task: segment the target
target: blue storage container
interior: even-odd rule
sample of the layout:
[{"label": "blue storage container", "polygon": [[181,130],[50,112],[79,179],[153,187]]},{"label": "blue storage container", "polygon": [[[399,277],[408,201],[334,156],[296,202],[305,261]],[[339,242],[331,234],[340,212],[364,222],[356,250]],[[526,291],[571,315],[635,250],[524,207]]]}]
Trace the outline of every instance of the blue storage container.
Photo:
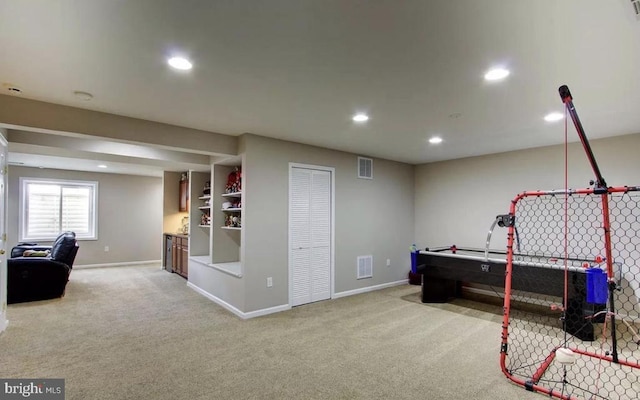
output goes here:
[{"label": "blue storage container", "polygon": [[608,291],[607,284],[607,275],[601,268],[590,268],[586,270],[586,286],[587,302],[594,304],[606,304]]},{"label": "blue storage container", "polygon": [[416,269],[417,263],[417,258],[418,252],[417,250],[411,252],[411,270],[413,273],[417,273]]}]

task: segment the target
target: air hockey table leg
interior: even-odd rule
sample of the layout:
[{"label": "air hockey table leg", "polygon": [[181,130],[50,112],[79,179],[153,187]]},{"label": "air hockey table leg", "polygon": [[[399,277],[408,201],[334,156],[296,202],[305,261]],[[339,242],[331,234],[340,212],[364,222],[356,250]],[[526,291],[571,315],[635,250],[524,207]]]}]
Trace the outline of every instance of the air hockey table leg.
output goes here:
[{"label": "air hockey table leg", "polygon": [[450,298],[459,296],[459,287],[460,283],[458,281],[446,279],[430,277],[422,274],[421,301],[424,303],[446,303]]}]

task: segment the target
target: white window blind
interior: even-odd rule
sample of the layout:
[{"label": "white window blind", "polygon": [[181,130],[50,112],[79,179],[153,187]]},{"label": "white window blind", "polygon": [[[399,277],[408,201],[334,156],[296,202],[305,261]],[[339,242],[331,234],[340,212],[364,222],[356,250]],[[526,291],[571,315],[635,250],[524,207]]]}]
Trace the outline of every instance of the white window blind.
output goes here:
[{"label": "white window blind", "polygon": [[49,180],[29,178],[21,178],[21,189],[20,194],[21,206],[20,241],[53,240],[63,231],[74,231],[78,239],[97,239],[96,220],[96,195],[98,182]]}]

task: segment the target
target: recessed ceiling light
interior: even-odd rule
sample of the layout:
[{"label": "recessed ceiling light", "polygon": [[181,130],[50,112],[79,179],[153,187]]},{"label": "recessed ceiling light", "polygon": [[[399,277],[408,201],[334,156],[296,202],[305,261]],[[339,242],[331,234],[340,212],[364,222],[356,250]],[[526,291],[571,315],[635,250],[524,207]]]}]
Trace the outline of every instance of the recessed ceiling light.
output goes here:
[{"label": "recessed ceiling light", "polygon": [[96,167],[100,168],[104,168],[103,169],[107,168],[107,165],[101,164]]},{"label": "recessed ceiling light", "polygon": [[172,67],[176,69],[183,70],[188,70],[192,69],[192,63],[188,60],[186,58],[180,57],[173,57],[168,60],[168,64]]},{"label": "recessed ceiling light", "polygon": [[429,139],[429,143],[434,144],[438,144],[442,143],[443,139],[442,138],[438,136],[435,136]]},{"label": "recessed ceiling light", "polygon": [[486,72],[484,76],[484,79],[488,81],[494,81],[501,80],[507,77],[510,73],[510,71],[506,69],[502,68],[493,68]]},{"label": "recessed ceiling light", "polygon": [[548,122],[553,122],[558,121],[564,119],[564,115],[561,113],[555,112],[554,112],[547,114],[544,118],[544,120]]},{"label": "recessed ceiling light", "polygon": [[365,122],[369,120],[369,116],[366,114],[362,113],[358,113],[353,116],[352,119],[355,122],[361,123]]}]

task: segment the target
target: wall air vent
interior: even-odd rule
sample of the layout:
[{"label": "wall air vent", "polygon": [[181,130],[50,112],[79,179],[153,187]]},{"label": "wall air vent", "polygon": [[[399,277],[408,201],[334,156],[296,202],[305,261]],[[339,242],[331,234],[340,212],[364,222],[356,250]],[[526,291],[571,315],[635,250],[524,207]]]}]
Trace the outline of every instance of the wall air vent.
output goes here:
[{"label": "wall air vent", "polygon": [[366,256],[357,256],[357,279],[372,278],[373,258],[371,254]]},{"label": "wall air vent", "polygon": [[367,179],[373,179],[373,159],[370,158],[358,157],[358,178]]}]

